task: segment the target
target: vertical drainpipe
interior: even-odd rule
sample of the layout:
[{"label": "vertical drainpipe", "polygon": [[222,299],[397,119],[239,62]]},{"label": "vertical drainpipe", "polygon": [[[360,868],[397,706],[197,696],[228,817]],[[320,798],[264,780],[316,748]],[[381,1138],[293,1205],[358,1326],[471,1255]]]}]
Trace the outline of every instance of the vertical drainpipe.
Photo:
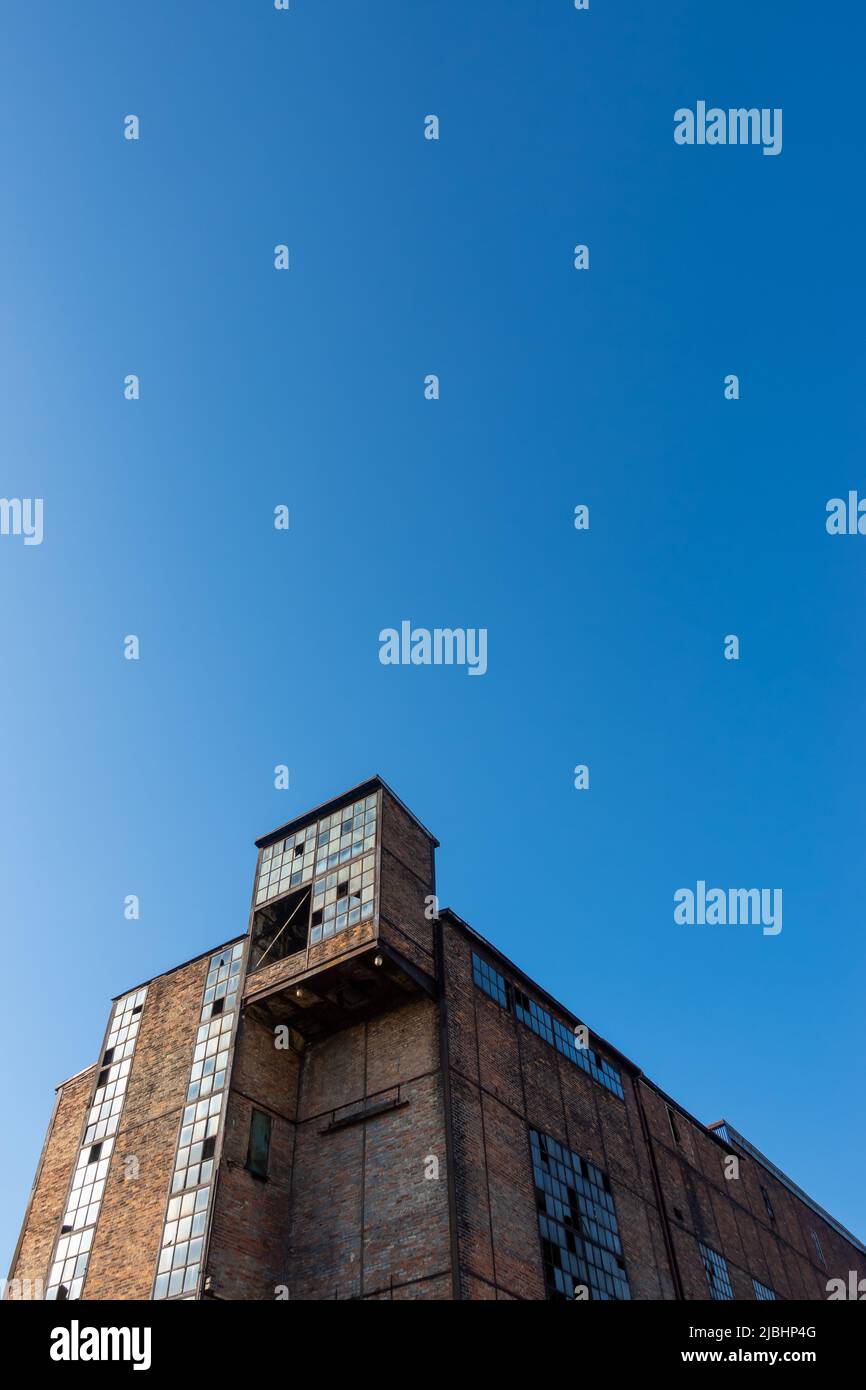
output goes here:
[{"label": "vertical drainpipe", "polygon": [[654,1190],[662,1228],[664,1242],[677,1300],[685,1301],[684,1288],[676,1256],[673,1238],[669,1223],[660,1179],[652,1143],[651,1135],[640,1092],[640,1073],[632,1079],[643,1136],[646,1143],[649,1156]]},{"label": "vertical drainpipe", "polygon": [[442,1080],[448,1201],[452,1280],[452,1299],[461,1300],[459,1239],[458,1235],[452,1106],[445,970],[444,929],[441,918],[437,917],[434,929],[434,938],[436,977],[436,999],[438,1015],[440,1069]]}]

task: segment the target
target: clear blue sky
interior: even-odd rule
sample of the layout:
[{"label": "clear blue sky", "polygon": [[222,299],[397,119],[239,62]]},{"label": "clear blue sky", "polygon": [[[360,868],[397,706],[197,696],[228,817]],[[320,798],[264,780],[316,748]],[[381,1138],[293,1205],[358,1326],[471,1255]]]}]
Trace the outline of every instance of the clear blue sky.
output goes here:
[{"label": "clear blue sky", "polygon": [[[296,1],[285,15],[263,0],[7,5],[1,31],[2,495],[45,498],[45,543],[0,537],[3,628],[2,971],[3,1084],[2,1237],[12,1251],[57,1081],[94,1060],[113,994],[246,929],[256,835],[378,771],[440,838],[440,897],[705,1121],[726,1117],[856,1233],[866,1235],[863,1080],[864,612],[866,537],[829,538],[823,525],[827,498],[865,487],[862,12],[843,4],[597,0],[582,14],[568,0]],[[784,931],[676,927],[672,893],[698,881],[784,889]],[[489,672],[381,666],[377,633],[407,617],[418,625],[487,627]],[[784,151],[675,146],[672,113],[697,103],[784,108]],[[122,380],[140,373],[142,400],[124,402]],[[272,508],[291,507],[291,532],[273,531]],[[590,272],[572,269],[575,243],[590,245]],[[124,921],[123,898],[140,894],[141,921]],[[423,400],[425,374],[441,376],[441,400]],[[578,502],[592,507],[588,534],[571,525]],[[740,636],[740,663],[723,660],[723,637]],[[590,765],[590,791],[573,790],[572,768]],[[141,637],[141,661],[122,659],[127,633]],[[728,372],[740,374],[741,400],[722,398]],[[290,766],[290,790],[273,789],[274,764]],[[273,270],[273,246],[285,242],[292,269]],[[121,137],[129,113],[142,120],[138,144]],[[439,143],[422,139],[428,113],[441,118]]]}]

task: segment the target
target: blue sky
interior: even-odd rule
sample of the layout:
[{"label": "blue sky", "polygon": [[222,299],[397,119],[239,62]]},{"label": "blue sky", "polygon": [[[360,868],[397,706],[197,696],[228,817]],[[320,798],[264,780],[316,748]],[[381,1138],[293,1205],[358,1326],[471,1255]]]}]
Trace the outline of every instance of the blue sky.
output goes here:
[{"label": "blue sky", "polygon": [[[3,1241],[12,1252],[57,1082],[94,1059],[113,994],[246,929],[256,835],[378,771],[440,838],[440,897],[705,1121],[727,1119],[862,1238],[866,1232],[863,1153],[864,538],[826,535],[825,502],[866,484],[863,462],[862,15],[845,5],[593,1],[587,13],[562,0],[441,0],[434,6],[295,0],[286,15],[264,0],[131,6],[91,0],[87,17],[65,3],[8,7],[2,22],[2,495],[45,498],[44,544],[0,536],[4,647],[2,825]],[[381,666],[377,633],[401,622],[488,629],[489,672]],[[698,102],[784,109],[784,151],[675,146],[673,112]],[[696,883],[783,888],[784,931],[675,926],[673,893]],[[572,269],[574,244],[590,246],[590,271]],[[141,637],[141,661],[122,659],[127,633]],[[141,400],[124,401],[123,378],[140,374]],[[725,634],[740,636],[740,662],[723,660]],[[590,765],[590,790],[572,788],[574,764]],[[291,270],[273,270],[275,244],[290,246]],[[573,529],[575,504],[590,505],[590,531]],[[723,378],[738,373],[742,398],[724,401]],[[278,503],[292,509],[288,534],[271,525]],[[121,138],[128,113],[140,115],[140,141]],[[424,401],[426,374],[440,375],[441,400]],[[129,893],[141,896],[141,921],[123,920]],[[275,764],[290,766],[290,790],[273,789]],[[441,140],[423,140],[427,114],[440,116]]]}]

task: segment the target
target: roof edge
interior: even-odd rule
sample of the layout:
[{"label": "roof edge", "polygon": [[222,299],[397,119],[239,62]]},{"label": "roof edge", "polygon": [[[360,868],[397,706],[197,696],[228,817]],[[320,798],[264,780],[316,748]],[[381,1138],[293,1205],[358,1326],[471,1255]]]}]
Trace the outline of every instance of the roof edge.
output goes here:
[{"label": "roof edge", "polygon": [[[725,1120],[716,1121],[711,1126],[704,1123],[654,1081],[634,1062],[592,1028],[594,1037],[622,1064],[633,1080],[642,1081],[687,1120],[712,1139],[725,1151],[729,1151],[729,1143],[735,1143],[750,1157],[781,1183],[840,1235],[862,1253],[866,1254],[866,1246],[858,1238],[741,1135]],[[568,1018],[579,1023],[584,1021],[548,992],[512,961],[496,946],[462,919],[451,908],[442,908],[439,917],[446,917],[466,935],[481,944],[546,1002]]]},{"label": "roof edge", "polygon": [[369,778],[294,817],[277,828],[257,838],[254,842],[258,849],[264,848],[304,825],[314,818],[318,819],[324,814],[339,808],[342,803],[353,800],[363,794],[367,795],[376,790],[383,789],[395,801],[437,849],[440,845],[439,841],[379,774],[375,774]]}]

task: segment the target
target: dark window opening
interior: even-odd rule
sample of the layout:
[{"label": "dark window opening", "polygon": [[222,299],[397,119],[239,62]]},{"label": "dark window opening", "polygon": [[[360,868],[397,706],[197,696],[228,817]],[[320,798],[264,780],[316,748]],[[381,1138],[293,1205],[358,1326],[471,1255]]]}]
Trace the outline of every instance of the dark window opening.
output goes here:
[{"label": "dark window opening", "polygon": [[307,885],[288,894],[256,912],[253,921],[251,960],[251,970],[255,970],[306,949],[313,886]]},{"label": "dark window opening", "polygon": [[56,1299],[59,1301],[68,1301],[69,1295],[69,1290],[67,1286],[61,1284],[58,1288]]},{"label": "dark window opening", "polygon": [[699,1242],[699,1249],[701,1253],[711,1298],[716,1301],[727,1301],[734,1300],[726,1260],[714,1250]]},{"label": "dark window opening", "polygon": [[268,1176],[269,1153],[272,1121],[271,1116],[254,1108],[251,1113],[250,1128],[246,1167],[255,1176],[264,1179]]},{"label": "dark window opening", "polygon": [[96,1085],[96,1089],[99,1089],[103,1087],[107,1084],[109,1076],[109,1068],[105,1068],[99,1073]]},{"label": "dark window opening", "polygon": [[224,1009],[225,1001],[224,997],[213,1001],[211,1012],[211,1017],[221,1014]]},{"label": "dark window opening", "polygon": [[98,1161],[101,1155],[103,1144],[100,1142],[91,1147],[88,1157],[88,1164]]},{"label": "dark window opening", "polygon": [[205,1160],[212,1158],[215,1150],[216,1142],[216,1135],[205,1137],[202,1147],[202,1159]]},{"label": "dark window opening", "polygon": [[348,881],[337,885],[337,899],[347,896],[348,892]]},{"label": "dark window opening", "polygon": [[142,1011],[143,1005],[140,1004],[133,1007],[132,1012],[131,1010],[133,1016],[137,1015]]},{"label": "dark window opening", "polygon": [[102,1061],[102,1066],[108,1066],[113,1060],[115,1050],[113,1046],[105,1051]]},{"label": "dark window opening", "polygon": [[512,1013],[523,1024],[614,1094],[624,1099],[621,1077],[615,1067],[606,1059],[587,1046],[578,1045],[574,1024],[567,1024],[556,1018],[540,1005],[531,1000],[522,990],[507,980],[487,962],[472,952],[473,982],[504,1010]]},{"label": "dark window opening", "polygon": [[683,1215],[681,1211],[678,1207],[673,1207],[673,1213],[675,1218],[681,1221],[685,1221]]},{"label": "dark window opening", "polygon": [[614,1203],[606,1175],[590,1161],[558,1144],[551,1136],[530,1129],[530,1144],[543,1260],[548,1298],[555,1301],[577,1298],[577,1285],[585,1286],[591,1300],[611,1301],[631,1299]]}]

